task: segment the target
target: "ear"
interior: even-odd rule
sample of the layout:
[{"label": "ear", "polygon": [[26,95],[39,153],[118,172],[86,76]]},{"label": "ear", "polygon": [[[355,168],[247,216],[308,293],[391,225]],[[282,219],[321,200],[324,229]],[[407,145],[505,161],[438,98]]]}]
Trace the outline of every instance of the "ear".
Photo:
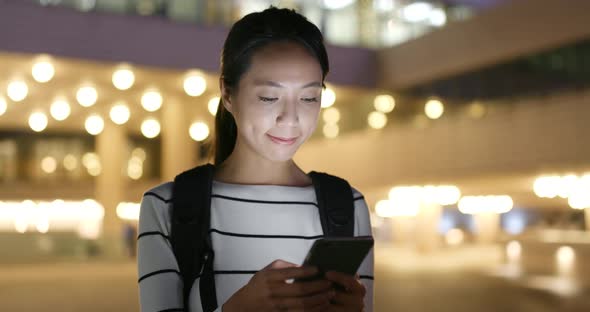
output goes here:
[{"label": "ear", "polygon": [[219,79],[219,84],[220,86],[222,103],[226,110],[230,112],[231,113],[233,113],[233,108],[231,98],[231,93],[229,88],[224,83],[222,78]]}]

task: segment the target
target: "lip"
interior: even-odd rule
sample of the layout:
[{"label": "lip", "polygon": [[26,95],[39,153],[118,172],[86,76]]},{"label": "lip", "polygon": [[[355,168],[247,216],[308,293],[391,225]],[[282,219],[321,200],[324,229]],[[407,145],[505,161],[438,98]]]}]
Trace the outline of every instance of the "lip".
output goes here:
[{"label": "lip", "polygon": [[297,137],[288,139],[283,138],[275,137],[271,135],[267,134],[272,141],[278,144],[287,145],[291,145],[295,143],[297,139]]}]

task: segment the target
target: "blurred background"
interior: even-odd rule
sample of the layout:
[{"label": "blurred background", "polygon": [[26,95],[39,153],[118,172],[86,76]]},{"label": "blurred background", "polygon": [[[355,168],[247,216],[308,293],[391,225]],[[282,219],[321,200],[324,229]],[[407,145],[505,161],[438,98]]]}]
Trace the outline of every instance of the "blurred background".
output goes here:
[{"label": "blurred background", "polygon": [[219,54],[229,26],[241,16],[273,5],[298,9],[321,29],[327,39],[331,66],[317,131],[295,157],[304,170],[324,171],[343,176],[364,194],[370,208],[376,244],[375,311],[590,311],[590,52],[589,1],[511,0],[226,0],[0,0],[0,307],[1,311],[138,311],[136,256],[138,205],[144,191],[174,177],[178,172],[206,162],[217,102]]}]

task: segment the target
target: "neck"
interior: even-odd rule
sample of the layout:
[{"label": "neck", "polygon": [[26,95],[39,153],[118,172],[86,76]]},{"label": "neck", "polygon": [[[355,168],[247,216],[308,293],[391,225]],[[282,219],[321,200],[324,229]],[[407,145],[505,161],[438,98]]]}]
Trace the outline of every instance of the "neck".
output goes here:
[{"label": "neck", "polygon": [[231,155],[222,163],[216,167],[215,180],[228,183],[241,184],[270,185],[307,186],[311,184],[311,180],[304,171],[299,168],[292,159],[282,162],[274,162],[264,158],[253,152],[249,152],[237,145]]}]

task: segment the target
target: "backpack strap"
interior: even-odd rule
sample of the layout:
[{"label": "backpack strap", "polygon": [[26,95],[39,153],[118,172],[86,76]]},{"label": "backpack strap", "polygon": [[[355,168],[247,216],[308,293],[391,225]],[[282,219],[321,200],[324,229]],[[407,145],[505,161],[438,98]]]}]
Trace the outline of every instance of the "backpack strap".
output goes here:
[{"label": "backpack strap", "polygon": [[354,202],[352,189],[349,183],[345,180],[335,176],[320,172],[312,171],[309,174],[312,179],[316,194],[322,227],[325,237],[350,237],[354,236]]},{"label": "backpack strap", "polygon": [[214,166],[209,163],[184,172],[175,177],[173,185],[171,235],[172,248],[177,261],[184,285],[183,290],[184,307],[188,312],[190,291],[195,279],[200,276],[200,293],[204,311],[212,311],[217,308],[217,304],[213,272],[213,253],[208,233],[210,226],[210,214],[212,185]]}]

